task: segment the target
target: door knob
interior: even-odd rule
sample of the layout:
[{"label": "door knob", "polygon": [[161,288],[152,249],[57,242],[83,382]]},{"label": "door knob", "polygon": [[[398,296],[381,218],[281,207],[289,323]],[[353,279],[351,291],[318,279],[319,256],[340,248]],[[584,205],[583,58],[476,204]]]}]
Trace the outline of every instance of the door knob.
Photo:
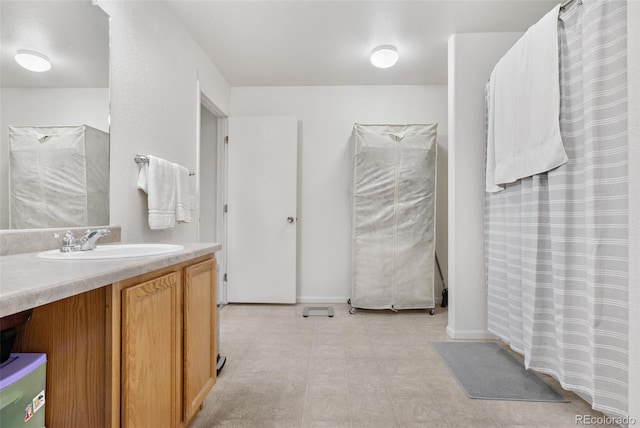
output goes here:
[{"label": "door knob", "polygon": [[290,225],[291,224],[295,222],[295,218],[290,216],[288,218],[287,216],[287,221]]}]

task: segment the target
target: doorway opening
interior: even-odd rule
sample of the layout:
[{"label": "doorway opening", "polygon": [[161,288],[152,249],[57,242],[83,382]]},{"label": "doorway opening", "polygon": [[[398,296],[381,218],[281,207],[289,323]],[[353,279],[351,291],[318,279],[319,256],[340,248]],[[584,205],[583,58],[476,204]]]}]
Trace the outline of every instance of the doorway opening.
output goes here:
[{"label": "doorway opening", "polygon": [[217,373],[219,374],[226,362],[226,357],[220,354],[220,311],[227,303],[226,273],[227,265],[227,232],[225,209],[227,198],[227,153],[226,148],[227,118],[201,90],[198,82],[197,95],[198,99],[197,128],[197,200],[198,211],[197,233],[199,242],[216,242],[222,244],[222,250],[217,252],[216,287],[217,294],[216,298],[217,308],[216,314],[217,336]]},{"label": "doorway opening", "polygon": [[227,303],[226,282],[223,277],[226,271],[227,248],[226,220],[224,210],[227,196],[226,183],[227,157],[225,141],[227,130],[227,117],[199,89],[198,94],[199,101],[198,126],[198,220],[197,233],[199,242],[216,242],[222,244],[222,250],[216,253],[217,265],[217,300],[218,306],[223,306]]}]

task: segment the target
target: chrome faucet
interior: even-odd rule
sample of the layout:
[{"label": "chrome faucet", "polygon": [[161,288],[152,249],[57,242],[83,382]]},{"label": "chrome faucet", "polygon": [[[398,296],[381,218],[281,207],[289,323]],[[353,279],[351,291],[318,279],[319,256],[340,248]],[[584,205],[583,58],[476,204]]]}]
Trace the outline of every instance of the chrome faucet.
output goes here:
[{"label": "chrome faucet", "polygon": [[91,250],[95,249],[96,245],[96,241],[102,237],[110,234],[110,229],[97,229],[93,230],[89,229],[85,233],[76,243],[80,246],[79,250],[82,251]]},{"label": "chrome faucet", "polygon": [[67,230],[63,235],[56,233],[52,235],[57,238],[62,236],[62,245],[60,249],[61,252],[69,252],[77,250],[76,245],[76,239],[71,231]]},{"label": "chrome faucet", "polygon": [[96,229],[94,230],[88,229],[81,238],[76,238],[70,230],[68,230],[62,235],[54,232],[54,237],[62,237],[62,245],[60,249],[61,252],[86,251],[95,249],[97,240],[102,237],[110,234],[110,229]]}]

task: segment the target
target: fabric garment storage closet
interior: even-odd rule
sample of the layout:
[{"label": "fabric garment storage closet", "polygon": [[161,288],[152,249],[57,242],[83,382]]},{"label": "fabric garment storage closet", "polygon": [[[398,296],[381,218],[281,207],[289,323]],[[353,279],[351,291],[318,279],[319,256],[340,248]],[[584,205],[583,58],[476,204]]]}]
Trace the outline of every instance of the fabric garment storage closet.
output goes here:
[{"label": "fabric garment storage closet", "polygon": [[78,126],[54,126],[50,127],[8,126],[9,147],[10,191],[10,223],[12,229],[54,227],[67,227],[109,224],[109,134],[86,125]]},{"label": "fabric garment storage closet", "polygon": [[371,309],[425,309],[434,307],[435,203],[436,188],[437,124],[399,125],[370,125],[354,124],[352,139],[354,146],[352,244],[352,281],[351,314],[356,308]]}]

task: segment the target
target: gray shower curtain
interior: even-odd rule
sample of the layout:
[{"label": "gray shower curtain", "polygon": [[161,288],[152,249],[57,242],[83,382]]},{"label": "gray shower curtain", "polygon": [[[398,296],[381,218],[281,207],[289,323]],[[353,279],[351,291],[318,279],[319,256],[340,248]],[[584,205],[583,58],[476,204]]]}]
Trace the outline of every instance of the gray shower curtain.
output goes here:
[{"label": "gray shower curtain", "polygon": [[592,403],[593,408],[612,416],[627,416],[628,406],[628,230],[626,1],[581,0],[560,13],[559,28],[561,104],[560,123],[562,137],[569,160],[566,164],[546,173],[526,178],[506,186],[504,191],[485,195],[485,258],[488,293],[488,324],[491,331],[524,356],[526,367],[554,376],[566,389],[574,391]]}]

